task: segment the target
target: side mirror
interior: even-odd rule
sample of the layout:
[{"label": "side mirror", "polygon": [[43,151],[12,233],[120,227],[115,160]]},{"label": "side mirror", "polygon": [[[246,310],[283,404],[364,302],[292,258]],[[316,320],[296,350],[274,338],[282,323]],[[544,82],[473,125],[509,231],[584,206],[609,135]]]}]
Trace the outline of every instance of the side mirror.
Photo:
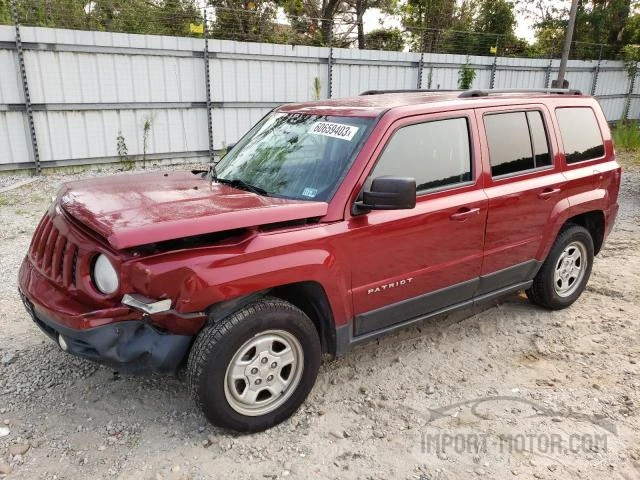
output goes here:
[{"label": "side mirror", "polygon": [[414,178],[405,177],[383,176],[373,180],[369,191],[363,191],[363,201],[356,204],[360,210],[382,210],[411,209],[415,207],[416,203],[416,182]]},{"label": "side mirror", "polygon": [[223,158],[230,153],[233,148],[237,145],[237,143],[233,143],[228,145],[227,144],[224,154],[221,158]]}]

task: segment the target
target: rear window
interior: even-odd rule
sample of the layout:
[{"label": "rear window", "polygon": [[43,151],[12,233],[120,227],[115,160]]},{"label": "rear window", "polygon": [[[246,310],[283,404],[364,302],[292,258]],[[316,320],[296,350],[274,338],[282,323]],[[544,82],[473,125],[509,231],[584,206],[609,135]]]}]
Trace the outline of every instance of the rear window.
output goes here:
[{"label": "rear window", "polygon": [[485,115],[484,121],[489,149],[492,176],[510,175],[547,166],[552,164],[544,122],[540,111],[524,111],[520,112],[514,112],[490,114]]},{"label": "rear window", "polygon": [[556,113],[564,148],[567,163],[572,163],[599,158],[605,155],[602,135],[594,112],[591,108],[585,107],[572,107],[570,108],[560,108],[556,109]]}]

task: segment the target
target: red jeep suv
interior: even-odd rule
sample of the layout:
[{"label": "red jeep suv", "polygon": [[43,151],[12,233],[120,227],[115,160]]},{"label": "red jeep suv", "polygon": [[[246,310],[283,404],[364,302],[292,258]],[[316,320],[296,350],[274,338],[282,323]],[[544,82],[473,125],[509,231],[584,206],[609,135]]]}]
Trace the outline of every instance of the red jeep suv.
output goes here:
[{"label": "red jeep suv", "polygon": [[265,429],[287,419],[306,398],[317,376],[322,354],[341,355],[352,346],[436,315],[473,305],[522,289],[532,302],[550,310],[568,307],[580,296],[590,276],[593,260],[614,224],[621,175],[607,122],[596,100],[573,90],[513,91],[469,91],[370,91],[358,97],[281,106],[263,118],[210,171],[158,172],[79,181],[65,184],[38,226],[19,274],[19,287],[24,304],[38,326],[67,352],[112,366],[120,371],[170,373],[186,365],[194,398],[212,423],[245,432]]}]

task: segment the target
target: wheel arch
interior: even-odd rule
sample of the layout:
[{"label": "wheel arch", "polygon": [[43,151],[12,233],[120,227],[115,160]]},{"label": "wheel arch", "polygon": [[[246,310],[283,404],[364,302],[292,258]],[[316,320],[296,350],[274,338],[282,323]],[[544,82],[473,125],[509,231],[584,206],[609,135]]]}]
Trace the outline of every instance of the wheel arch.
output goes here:
[{"label": "wheel arch", "polygon": [[592,210],[574,216],[569,218],[564,222],[563,227],[568,224],[574,224],[579,225],[588,230],[592,238],[594,247],[594,255],[597,255],[601,249],[604,241],[605,227],[605,216],[603,210]]},{"label": "wheel arch", "polygon": [[300,309],[312,320],[320,338],[323,353],[327,353],[334,357],[336,353],[336,330],[335,323],[328,297],[324,289],[320,283],[313,281],[305,281],[279,286],[269,291],[269,294],[293,304]]},{"label": "wheel arch", "polygon": [[322,285],[316,281],[301,281],[293,283],[280,285],[239,297],[214,304],[207,309],[208,322],[216,322],[234,313],[248,305],[267,296],[271,296],[289,302],[304,312],[312,321],[319,336],[323,352],[335,357],[336,351],[336,333],[335,320],[327,294]]},{"label": "wheel arch", "polygon": [[578,205],[571,205],[569,201],[566,199],[557,204],[551,216],[550,221],[543,235],[543,240],[536,256],[538,260],[543,261],[547,256],[555,240],[563,229],[568,225],[572,224],[582,226],[588,230],[592,238],[594,246],[594,255],[600,251],[603,245],[605,237],[605,230],[607,218],[600,202],[599,203],[591,202]]}]

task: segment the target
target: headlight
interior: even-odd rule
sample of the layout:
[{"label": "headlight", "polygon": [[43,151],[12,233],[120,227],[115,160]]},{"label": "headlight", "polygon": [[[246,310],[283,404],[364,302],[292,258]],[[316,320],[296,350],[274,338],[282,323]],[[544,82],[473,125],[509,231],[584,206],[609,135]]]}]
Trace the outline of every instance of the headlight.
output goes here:
[{"label": "headlight", "polygon": [[119,287],[119,280],[117,272],[108,258],[104,254],[100,254],[94,263],[92,277],[95,285],[99,291],[105,294],[111,294],[117,291]]}]

